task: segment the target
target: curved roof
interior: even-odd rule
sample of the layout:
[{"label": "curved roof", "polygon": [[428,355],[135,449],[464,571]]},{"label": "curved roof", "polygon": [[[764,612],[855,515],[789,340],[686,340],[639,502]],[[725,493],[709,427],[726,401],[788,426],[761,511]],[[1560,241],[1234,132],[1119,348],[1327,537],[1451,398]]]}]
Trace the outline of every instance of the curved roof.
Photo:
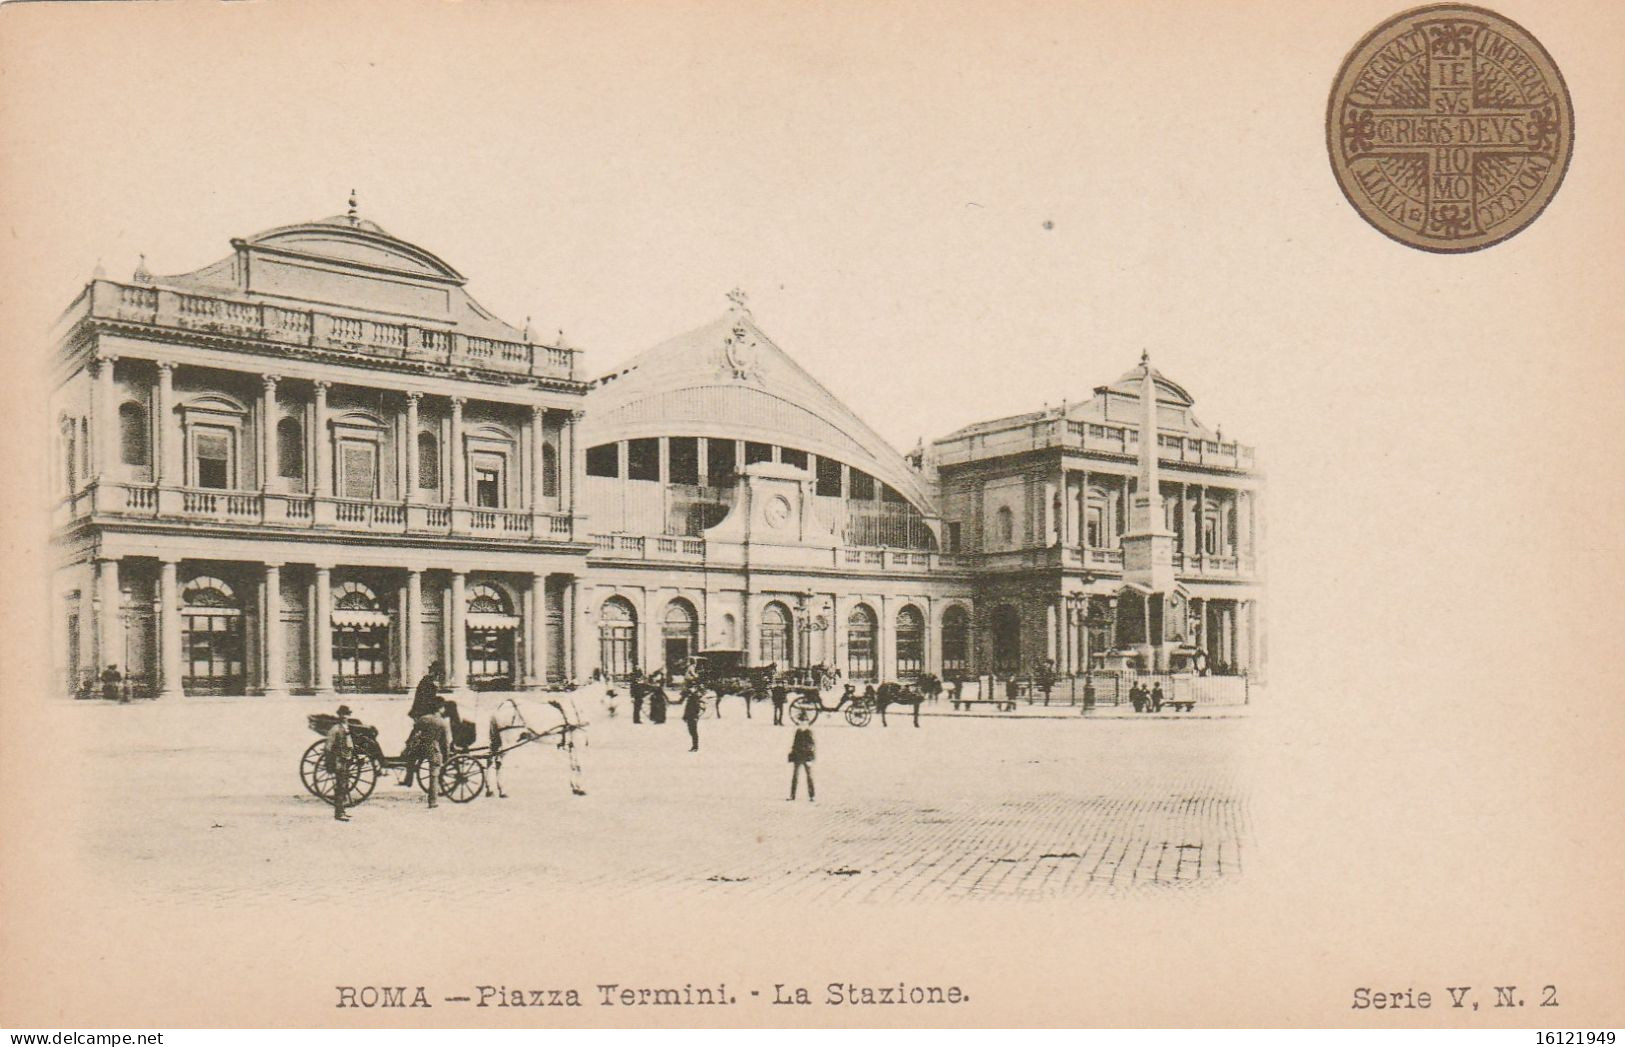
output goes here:
[{"label": "curved roof", "polygon": [[277,227],[232,241],[233,255],[192,272],[153,278],[151,282],[184,290],[334,306],[346,311],[372,312],[436,323],[474,335],[508,341],[526,341],[526,332],[498,318],[466,293],[466,278],[436,254],[387,232],[380,225],[351,213]]},{"label": "curved roof", "polygon": [[752,440],[794,447],[855,466],[888,484],[925,515],[936,515],[933,498],[922,479],[891,446],[762,332],[746,309],[737,306],[716,320],[640,353],[619,370],[600,379],[588,395],[581,436],[586,446],[629,438],[676,435]]},{"label": "curved roof", "polygon": [[467,281],[462,275],[434,254],[416,245],[393,236],[373,222],[346,215],[342,215],[265,230],[241,242],[249,246],[346,262],[462,284]]}]

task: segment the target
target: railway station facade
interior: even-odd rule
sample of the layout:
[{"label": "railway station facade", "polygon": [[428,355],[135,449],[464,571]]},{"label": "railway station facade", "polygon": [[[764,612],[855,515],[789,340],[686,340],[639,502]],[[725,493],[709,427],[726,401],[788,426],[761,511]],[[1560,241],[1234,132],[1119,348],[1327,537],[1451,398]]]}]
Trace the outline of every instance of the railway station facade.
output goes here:
[{"label": "railway station facade", "polygon": [[535,689],[678,666],[700,650],[740,650],[751,664],[829,665],[851,680],[908,680],[923,674],[1079,672],[1125,656],[1116,607],[1133,589],[1122,555],[1141,454],[1139,400],[1149,373],[1156,398],[1158,475],[1179,594],[1173,636],[1213,671],[1259,671],[1263,650],[1258,579],[1261,481],[1250,449],[1200,425],[1189,393],[1144,362],[1077,403],[969,426],[904,455],[893,449],[765,334],[737,292],[717,320],[638,355],[609,375],[588,376],[578,349],[499,320],[467,294],[465,277],[440,258],[362,219],[351,212],[235,240],[228,258],[189,274],[92,280],[64,314],[52,339],[53,660],[66,689],[78,689],[111,664],[138,690],[169,696],[403,691],[436,660],[454,688]]}]

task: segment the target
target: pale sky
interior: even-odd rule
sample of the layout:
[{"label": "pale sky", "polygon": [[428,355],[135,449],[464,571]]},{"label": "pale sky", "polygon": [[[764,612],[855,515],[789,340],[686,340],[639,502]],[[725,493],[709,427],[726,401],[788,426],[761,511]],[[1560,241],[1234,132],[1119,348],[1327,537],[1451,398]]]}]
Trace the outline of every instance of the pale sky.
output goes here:
[{"label": "pale sky", "polygon": [[42,331],[98,264],[126,278],[142,251],[155,273],[188,271],[226,255],[229,237],[340,212],[354,187],[364,216],[448,259],[482,303],[513,323],[566,331],[594,373],[718,315],[735,284],[748,290],[758,323],[900,450],[969,422],[1080,397],[1134,365],[1141,350],[1196,397],[1199,418],[1256,447],[1271,484],[1272,566],[1303,560],[1285,580],[1318,601],[1366,584],[1325,562],[1322,539],[1358,523],[1368,565],[1394,557],[1392,602],[1420,602],[1502,563],[1496,550],[1547,548],[1555,487],[1550,456],[1588,446],[1583,417],[1553,409],[1618,374],[1618,261],[1624,236],[1617,167],[1625,98],[1616,57],[1591,41],[1625,38],[1619,4],[1581,18],[1527,3],[1505,9],[1543,40],[1575,89],[1579,131],[1574,164],[1549,211],[1525,233],[1479,254],[1437,257],[1389,242],[1353,213],[1329,172],[1323,134],[1326,93],[1345,53],[1392,5],[1360,3],[1018,6],[804,5],[765,15],[753,5],[265,5],[104,8],[21,5],[2,10],[9,255],[25,278],[8,286],[17,332]]}]

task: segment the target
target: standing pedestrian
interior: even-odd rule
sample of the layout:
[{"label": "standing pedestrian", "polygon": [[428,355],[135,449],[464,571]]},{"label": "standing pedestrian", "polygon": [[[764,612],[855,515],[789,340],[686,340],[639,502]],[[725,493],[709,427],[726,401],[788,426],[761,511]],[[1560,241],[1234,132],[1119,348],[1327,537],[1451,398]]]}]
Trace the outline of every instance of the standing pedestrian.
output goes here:
[{"label": "standing pedestrian", "polygon": [[1140,684],[1136,681],[1131,687],[1129,694],[1130,702],[1134,712],[1139,713],[1143,711],[1144,707],[1144,691]]},{"label": "standing pedestrian", "polygon": [[1160,680],[1154,684],[1150,697],[1151,708],[1153,712],[1160,712],[1165,700],[1165,695]]},{"label": "standing pedestrian", "polygon": [[775,682],[771,689],[771,696],[773,711],[773,725],[783,725],[783,715],[788,693],[786,686],[781,682]]},{"label": "standing pedestrian", "polygon": [[428,806],[431,810],[437,807],[439,779],[444,763],[448,759],[452,742],[449,716],[455,715],[455,706],[450,702],[442,702],[437,710],[419,720],[422,730],[422,749],[428,763]]},{"label": "standing pedestrian", "polygon": [[100,679],[103,699],[111,701],[128,701],[127,695],[123,694],[122,682],[123,678],[116,665],[110,663],[100,675]]},{"label": "standing pedestrian", "polygon": [[666,693],[663,688],[660,677],[657,673],[652,679],[647,694],[649,723],[659,725],[665,724],[668,701]]},{"label": "standing pedestrian", "polygon": [[813,777],[810,764],[815,760],[815,740],[810,727],[802,726],[796,728],[787,760],[793,764],[791,788],[788,800],[793,802],[796,797],[798,778],[804,770],[807,783],[807,792],[809,803],[815,800]]},{"label": "standing pedestrian", "polygon": [[336,722],[327,733],[327,742],[324,754],[327,770],[332,774],[334,815],[336,821],[350,821],[349,816],[345,812],[350,786],[350,773],[353,756],[353,745],[349,730],[349,718],[351,711],[347,705],[340,705],[336,711]]},{"label": "standing pedestrian", "polygon": [[645,699],[648,688],[643,679],[641,670],[634,669],[631,675],[629,686],[632,704],[633,716],[633,724],[642,724],[642,713]]},{"label": "standing pedestrian", "polygon": [[689,685],[684,688],[684,708],[682,716],[687,726],[691,741],[690,752],[697,752],[699,748],[698,722],[703,712],[704,703],[703,692],[698,686]]}]

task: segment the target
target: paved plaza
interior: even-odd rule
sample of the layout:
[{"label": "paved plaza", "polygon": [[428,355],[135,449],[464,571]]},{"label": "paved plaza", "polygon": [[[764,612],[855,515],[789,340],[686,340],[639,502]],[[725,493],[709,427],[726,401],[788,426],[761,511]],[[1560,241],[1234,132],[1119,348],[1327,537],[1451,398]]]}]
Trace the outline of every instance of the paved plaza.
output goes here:
[{"label": "paved plaza", "polygon": [[[1064,707],[1050,716],[954,715],[929,709],[916,730],[904,713],[860,729],[828,716],[817,722],[816,803],[788,802],[790,727],[774,727],[765,703],[747,720],[738,699],[728,699],[721,718],[701,721],[702,751],[690,754],[683,722],[633,726],[621,695],[613,717],[601,688],[578,691],[580,711],[592,724],[583,757],[586,797],[570,795],[565,754],[544,744],[510,754],[503,773],[509,796],[427,810],[422,794],[386,771],[373,796],[342,825],[298,783],[298,757],[313,740],[305,714],[334,707],[311,700],[207,699],[135,704],[74,703],[59,710],[82,744],[82,844],[95,869],[157,899],[206,906],[336,897],[356,883],[390,882],[401,893],[450,891],[461,897],[554,887],[585,889],[597,896],[655,892],[892,902],[965,897],[1033,898],[1199,888],[1241,875],[1247,858],[1246,748],[1251,724],[1238,707],[1139,717],[1109,709],[1085,718]],[[385,752],[397,752],[408,729],[405,698],[347,698],[357,717],[379,726]],[[463,714],[485,728],[494,696],[465,700]],[[548,708],[528,698],[530,713]]]}]

